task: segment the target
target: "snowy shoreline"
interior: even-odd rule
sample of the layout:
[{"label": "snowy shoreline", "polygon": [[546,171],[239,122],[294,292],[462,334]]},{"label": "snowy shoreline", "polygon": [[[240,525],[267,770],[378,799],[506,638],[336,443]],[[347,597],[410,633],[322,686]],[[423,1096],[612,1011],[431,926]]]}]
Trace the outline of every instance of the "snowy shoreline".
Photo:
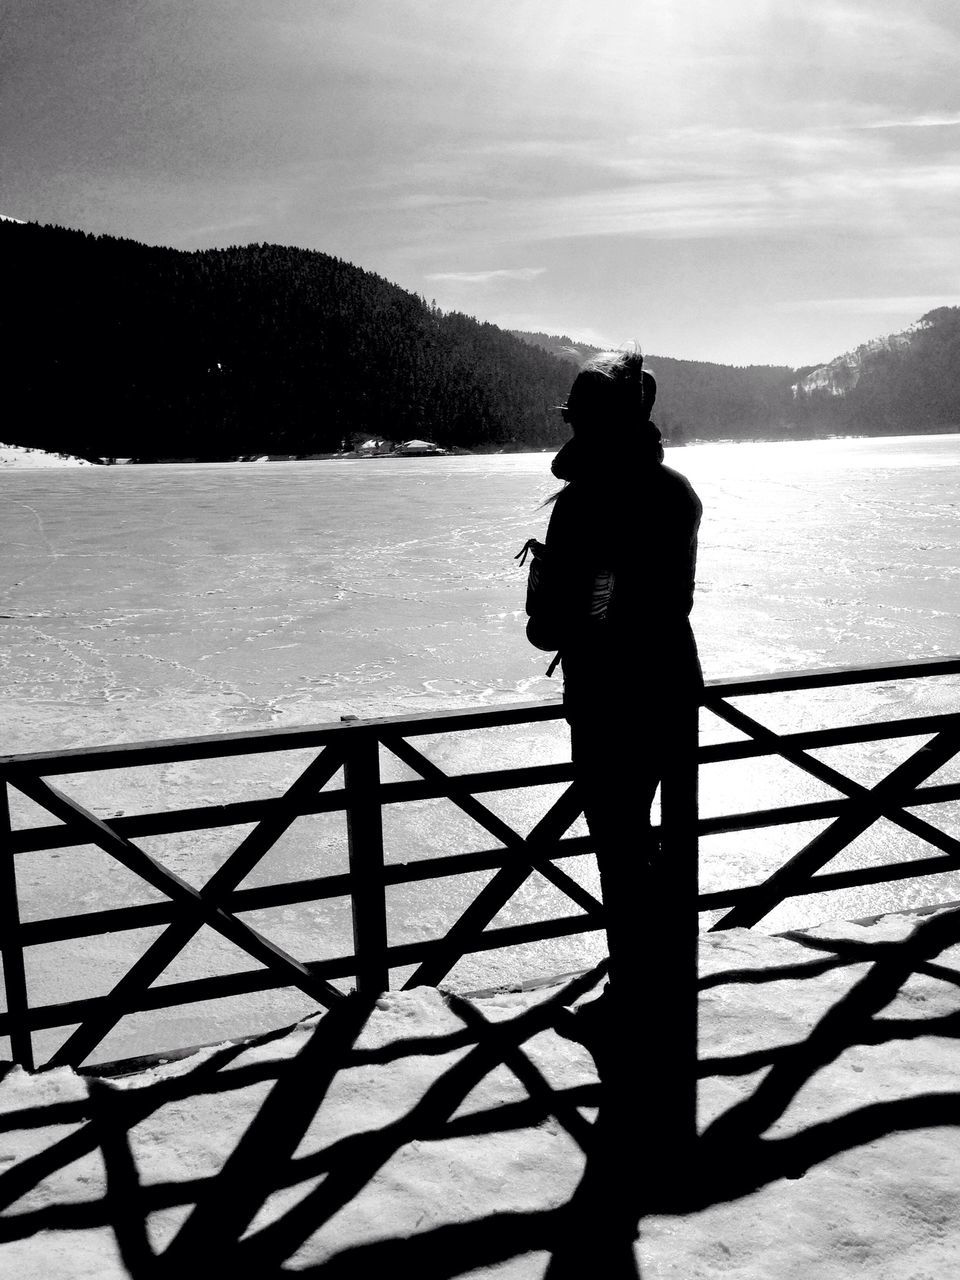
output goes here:
[{"label": "snowy shoreline", "polygon": [[22,469],[76,467],[89,467],[95,465],[86,459],[71,455],[54,453],[45,450],[0,443],[0,469],[13,468]]}]

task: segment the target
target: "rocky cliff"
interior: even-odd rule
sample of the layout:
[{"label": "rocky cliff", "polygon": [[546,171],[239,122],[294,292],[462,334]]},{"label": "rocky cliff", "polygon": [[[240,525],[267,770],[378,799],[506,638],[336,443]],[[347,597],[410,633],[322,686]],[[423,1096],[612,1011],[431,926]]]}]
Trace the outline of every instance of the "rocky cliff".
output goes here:
[{"label": "rocky cliff", "polygon": [[794,397],[815,392],[824,392],[833,396],[844,396],[856,387],[866,367],[873,361],[891,353],[905,351],[911,344],[916,334],[916,325],[909,330],[875,339],[861,345],[851,352],[845,353],[803,375],[792,387]]}]

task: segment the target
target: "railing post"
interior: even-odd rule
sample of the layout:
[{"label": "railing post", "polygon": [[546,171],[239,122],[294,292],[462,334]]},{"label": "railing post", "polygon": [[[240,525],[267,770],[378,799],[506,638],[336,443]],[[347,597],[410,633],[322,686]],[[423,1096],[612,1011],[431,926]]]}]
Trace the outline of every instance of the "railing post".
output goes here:
[{"label": "railing post", "polygon": [[0,780],[0,954],[2,958],[11,1054],[13,1061],[31,1073],[35,1068],[32,1041],[28,1020],[28,1002],[23,949],[20,936],[20,917],[15,863],[11,842],[11,828],[7,782]]},{"label": "railing post", "polygon": [[[346,821],[347,825],[354,946],[358,990],[369,995],[389,988],[382,818],[380,794],[379,742],[375,733],[359,728],[350,734],[350,742],[344,754],[344,776]],[[356,718],[344,716],[343,721],[351,721]]]},{"label": "railing post", "polygon": [[656,1040],[650,1047],[656,1080],[652,1082],[651,1101],[659,1110],[658,1128],[667,1160],[680,1173],[697,1137],[698,930],[698,704],[678,708],[676,747],[667,758],[661,784],[661,848],[654,869],[654,910],[645,925],[649,927],[651,952],[659,963],[648,989],[652,1027],[656,1029]]}]

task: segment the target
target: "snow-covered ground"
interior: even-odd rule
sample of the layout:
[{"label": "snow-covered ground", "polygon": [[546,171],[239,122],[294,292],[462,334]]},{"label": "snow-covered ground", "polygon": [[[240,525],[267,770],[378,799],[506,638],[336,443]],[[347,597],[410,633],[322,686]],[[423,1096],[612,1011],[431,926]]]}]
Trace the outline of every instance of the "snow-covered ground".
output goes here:
[{"label": "snow-covered ground", "polygon": [[38,449],[0,443],[0,469],[12,468],[34,468],[90,466],[94,465],[86,459],[66,454],[60,454]]},{"label": "snow-covered ground", "polygon": [[[0,1084],[1,1274],[26,1280],[192,1275],[200,1257],[261,1277],[285,1274],[463,1276],[516,1280],[560,1274],[692,1280],[720,1276],[770,1280],[942,1280],[960,1267],[960,1090],[960,911],[942,911],[825,926],[784,938],[740,930],[701,936],[699,1149],[680,1185],[669,1187],[645,1138],[650,1098],[626,1101],[601,1084],[590,1052],[555,1032],[557,1015],[589,985],[578,980],[465,1000],[430,988],[386,994],[370,1009],[351,1004],[259,1041],[215,1048],[125,1078],[92,1081],[63,1068],[33,1077],[12,1069]],[[644,993],[636,992],[636,1024],[624,1027],[625,1051],[644,1061],[658,1046],[643,1036]]]}]

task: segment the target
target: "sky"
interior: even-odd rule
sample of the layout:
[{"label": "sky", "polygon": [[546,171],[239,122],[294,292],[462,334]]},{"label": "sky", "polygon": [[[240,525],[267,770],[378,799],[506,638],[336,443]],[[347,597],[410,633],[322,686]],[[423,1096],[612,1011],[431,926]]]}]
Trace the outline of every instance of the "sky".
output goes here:
[{"label": "sky", "polygon": [[0,7],[0,214],[188,249],[266,241],[323,250],[373,271],[438,304],[507,327],[562,334],[603,347],[636,342],[648,353],[731,363],[814,364],[909,324],[935,306],[960,304],[960,7],[955,0],[578,0],[46,0],[4,0]]}]

